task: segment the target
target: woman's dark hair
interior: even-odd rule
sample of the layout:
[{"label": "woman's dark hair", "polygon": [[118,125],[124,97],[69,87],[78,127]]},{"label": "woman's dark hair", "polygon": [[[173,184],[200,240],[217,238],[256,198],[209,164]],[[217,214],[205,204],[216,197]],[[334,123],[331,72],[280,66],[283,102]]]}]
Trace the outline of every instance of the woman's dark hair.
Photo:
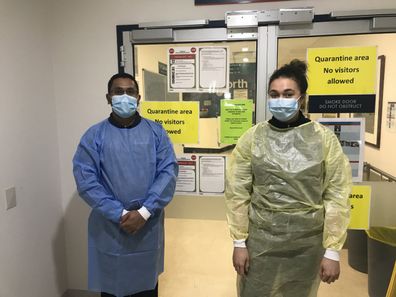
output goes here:
[{"label": "woman's dark hair", "polygon": [[273,81],[281,77],[286,78],[290,78],[296,82],[300,90],[301,94],[305,94],[308,87],[308,83],[306,74],[307,70],[307,64],[303,61],[295,59],[288,64],[283,65],[282,67],[274,71],[269,80],[269,87]]}]

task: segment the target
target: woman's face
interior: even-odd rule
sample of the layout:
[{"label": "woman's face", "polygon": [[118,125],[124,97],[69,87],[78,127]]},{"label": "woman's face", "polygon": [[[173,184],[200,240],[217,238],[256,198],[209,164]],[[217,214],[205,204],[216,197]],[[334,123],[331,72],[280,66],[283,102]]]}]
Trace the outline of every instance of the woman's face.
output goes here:
[{"label": "woman's face", "polygon": [[283,77],[279,77],[271,82],[268,93],[269,95],[269,99],[273,99],[282,97],[283,98],[292,98],[299,99],[302,95],[298,86],[296,82],[292,79]]}]

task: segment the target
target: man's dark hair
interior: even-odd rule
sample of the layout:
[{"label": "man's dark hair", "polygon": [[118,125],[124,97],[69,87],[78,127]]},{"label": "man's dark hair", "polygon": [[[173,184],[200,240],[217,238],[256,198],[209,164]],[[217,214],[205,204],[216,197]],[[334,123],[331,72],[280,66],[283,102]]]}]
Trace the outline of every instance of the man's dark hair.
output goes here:
[{"label": "man's dark hair", "polygon": [[127,73],[116,73],[118,74],[114,74],[110,79],[108,83],[108,92],[109,94],[114,80],[120,78],[124,78],[132,80],[135,84],[137,91],[138,95],[139,93],[139,87],[137,82],[134,76],[131,75]]}]

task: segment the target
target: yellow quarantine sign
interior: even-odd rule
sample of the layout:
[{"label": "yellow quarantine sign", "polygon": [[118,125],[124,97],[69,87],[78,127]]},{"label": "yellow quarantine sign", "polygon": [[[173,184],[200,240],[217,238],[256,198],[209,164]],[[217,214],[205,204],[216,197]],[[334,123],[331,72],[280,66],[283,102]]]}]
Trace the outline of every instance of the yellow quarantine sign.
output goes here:
[{"label": "yellow quarantine sign", "polygon": [[308,94],[313,95],[321,95],[366,94],[375,94],[376,86],[376,74],[377,50],[376,46],[367,46],[369,47],[313,48],[307,49],[308,72],[309,82],[309,87]]},{"label": "yellow quarantine sign", "polygon": [[349,197],[351,206],[351,213],[350,211],[351,218],[350,223],[348,229],[354,229],[365,230],[369,229],[370,206],[371,194],[371,187],[364,185],[355,185],[352,187],[352,191]]},{"label": "yellow quarantine sign", "polygon": [[198,143],[198,133],[199,111],[199,102],[162,102],[144,101],[140,103],[140,111],[141,115],[162,125],[168,134],[173,143],[185,143],[189,144]]}]

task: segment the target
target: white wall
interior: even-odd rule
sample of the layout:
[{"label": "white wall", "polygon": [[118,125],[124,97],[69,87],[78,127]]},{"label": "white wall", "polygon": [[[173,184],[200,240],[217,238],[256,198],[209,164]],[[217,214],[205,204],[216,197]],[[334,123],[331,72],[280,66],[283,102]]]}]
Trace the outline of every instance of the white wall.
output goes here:
[{"label": "white wall", "polygon": [[106,117],[110,111],[105,100],[106,86],[108,78],[117,71],[116,25],[169,20],[209,19],[214,20],[224,19],[224,12],[234,10],[246,10],[253,9],[258,10],[283,7],[292,7],[315,6],[315,13],[328,13],[334,10],[377,9],[395,8],[394,0],[382,0],[380,4],[371,0],[355,1],[333,0],[291,1],[254,4],[194,7],[193,0],[174,0],[170,1],[158,0],[70,0],[68,1],[56,1],[53,6],[53,19],[52,23],[55,88],[59,139],[62,188],[62,201],[65,213],[66,225],[66,238],[68,273],[68,286],[73,289],[86,288],[86,222],[88,209],[81,200],[77,197],[73,178],[71,161],[77,144],[83,132],[92,124]]},{"label": "white wall", "polygon": [[[61,226],[62,214],[56,120],[52,69],[48,27],[49,13],[47,1],[13,0],[0,0],[0,134],[1,138],[0,155],[0,296],[5,297],[49,297],[60,296],[66,286],[64,252],[64,234]],[[6,211],[4,189],[15,185],[17,196],[17,207]]]}]

